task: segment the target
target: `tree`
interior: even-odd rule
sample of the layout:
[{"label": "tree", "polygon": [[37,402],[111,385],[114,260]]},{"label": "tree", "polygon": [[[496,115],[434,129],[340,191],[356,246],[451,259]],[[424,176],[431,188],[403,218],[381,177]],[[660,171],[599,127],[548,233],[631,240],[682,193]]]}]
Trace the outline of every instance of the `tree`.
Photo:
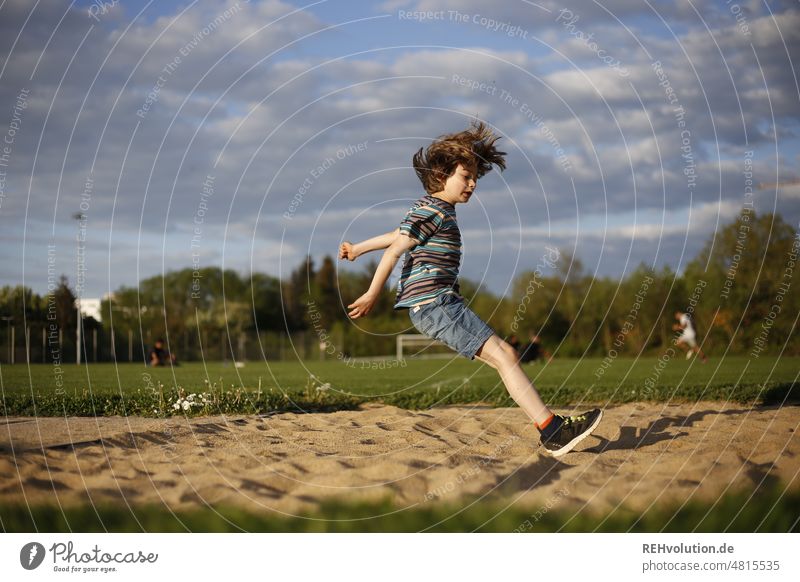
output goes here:
[{"label": "tree", "polygon": [[332,258],[326,255],[323,259],[320,269],[316,272],[315,279],[315,294],[313,298],[322,317],[324,322],[328,325],[332,324],[335,320],[340,319],[343,313],[340,305],[340,301],[337,288],[336,273],[335,265]]},{"label": "tree", "polygon": [[[706,319],[705,325],[715,325],[721,328],[715,335],[720,341],[731,342],[734,350],[750,350],[756,337],[764,330],[762,326],[772,310],[780,312],[769,325],[768,343],[775,346],[782,345],[793,332],[794,321],[800,307],[798,288],[800,283],[796,278],[797,267],[791,268],[790,262],[797,259],[797,231],[779,215],[767,214],[759,216],[745,208],[735,220],[710,237],[702,250],[686,268],[686,277],[690,285],[699,280],[705,281],[707,286],[699,303],[699,316]],[[790,292],[781,292],[781,284],[790,283]]]},{"label": "tree", "polygon": [[76,303],[76,297],[69,286],[68,279],[63,273],[59,279],[59,283],[54,292],[54,296],[56,307],[56,320],[59,327],[67,337],[73,337],[69,332],[75,333],[77,320]]},{"label": "tree", "polygon": [[309,300],[315,293],[315,269],[312,257],[308,254],[301,264],[291,273],[288,281],[283,286],[283,305],[288,331],[306,329],[308,325],[307,313]]},{"label": "tree", "polygon": [[256,327],[260,330],[280,331],[285,329],[283,318],[283,309],[281,301],[281,281],[277,278],[259,273],[252,273],[250,279],[250,298],[254,314]]}]

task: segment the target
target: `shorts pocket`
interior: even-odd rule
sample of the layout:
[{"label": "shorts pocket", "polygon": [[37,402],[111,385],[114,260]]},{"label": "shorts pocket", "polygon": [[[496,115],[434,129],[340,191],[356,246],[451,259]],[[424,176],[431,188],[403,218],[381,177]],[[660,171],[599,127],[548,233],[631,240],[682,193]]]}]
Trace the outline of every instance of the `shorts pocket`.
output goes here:
[{"label": "shorts pocket", "polygon": [[426,314],[424,310],[419,311],[421,312],[413,313],[409,312],[409,316],[413,325],[417,330],[419,332],[425,335],[429,335],[429,331],[432,327],[433,324],[431,318]]},{"label": "shorts pocket", "polygon": [[434,339],[440,339],[441,334],[450,327],[452,320],[442,305],[437,305],[430,309],[421,311],[418,318],[414,323],[416,328],[424,334]]},{"label": "shorts pocket", "polygon": [[454,295],[450,294],[443,300],[441,307],[444,315],[452,322],[456,321],[461,315],[465,309],[465,305],[463,301]]},{"label": "shorts pocket", "polygon": [[427,328],[425,320],[426,319],[424,310],[420,309],[420,310],[414,313],[413,306],[408,312],[408,317],[411,321],[411,323],[416,329],[420,333],[424,333]]}]

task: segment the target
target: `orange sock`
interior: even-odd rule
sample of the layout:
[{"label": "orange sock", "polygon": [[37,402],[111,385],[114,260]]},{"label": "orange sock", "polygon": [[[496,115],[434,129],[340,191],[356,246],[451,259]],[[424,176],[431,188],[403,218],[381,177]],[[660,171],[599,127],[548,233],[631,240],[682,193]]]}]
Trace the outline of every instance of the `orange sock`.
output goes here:
[{"label": "orange sock", "polygon": [[542,423],[538,425],[537,426],[540,431],[544,429],[548,426],[555,416],[555,415],[551,413],[551,415]]}]

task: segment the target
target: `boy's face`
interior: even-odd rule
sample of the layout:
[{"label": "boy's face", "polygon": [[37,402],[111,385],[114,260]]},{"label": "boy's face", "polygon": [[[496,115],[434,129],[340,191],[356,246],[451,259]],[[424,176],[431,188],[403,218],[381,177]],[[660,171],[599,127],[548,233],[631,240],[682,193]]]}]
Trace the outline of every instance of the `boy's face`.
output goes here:
[{"label": "boy's face", "polygon": [[459,163],[451,176],[449,176],[445,182],[444,188],[440,196],[442,198],[453,204],[468,202],[476,187],[477,175],[477,164],[473,164],[465,166]]}]

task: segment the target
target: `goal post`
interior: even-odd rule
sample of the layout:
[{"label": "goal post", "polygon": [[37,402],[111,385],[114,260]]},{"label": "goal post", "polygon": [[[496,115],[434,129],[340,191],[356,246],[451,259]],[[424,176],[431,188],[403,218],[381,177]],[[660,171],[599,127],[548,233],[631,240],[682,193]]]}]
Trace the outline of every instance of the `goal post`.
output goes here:
[{"label": "goal post", "polygon": [[433,346],[440,346],[447,347],[446,345],[439,341],[422,334],[399,334],[396,338],[396,358],[400,360],[404,359],[404,350],[408,347],[421,347],[420,351]]}]

